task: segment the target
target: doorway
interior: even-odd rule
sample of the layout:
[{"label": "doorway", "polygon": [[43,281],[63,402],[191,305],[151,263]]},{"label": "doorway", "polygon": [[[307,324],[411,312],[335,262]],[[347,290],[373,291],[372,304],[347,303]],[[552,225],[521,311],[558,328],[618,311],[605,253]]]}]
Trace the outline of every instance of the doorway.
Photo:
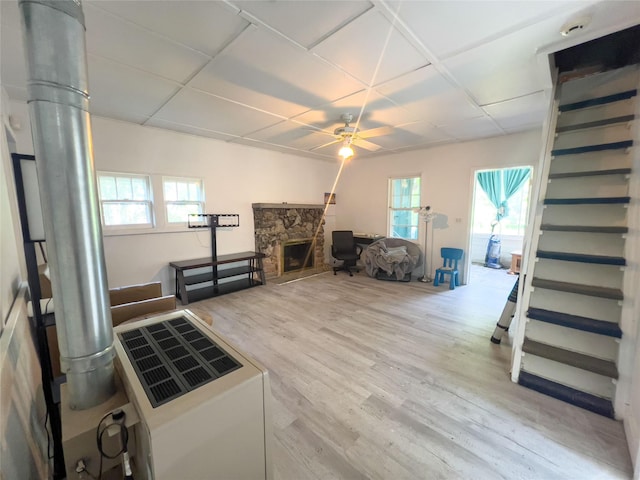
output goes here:
[{"label": "doorway", "polygon": [[531,166],[496,169],[480,169],[473,172],[473,191],[470,228],[469,253],[466,263],[467,271],[472,272],[471,265],[479,265],[485,268],[492,268],[507,275],[512,266],[512,261],[522,254],[523,244],[528,220],[533,170]]}]

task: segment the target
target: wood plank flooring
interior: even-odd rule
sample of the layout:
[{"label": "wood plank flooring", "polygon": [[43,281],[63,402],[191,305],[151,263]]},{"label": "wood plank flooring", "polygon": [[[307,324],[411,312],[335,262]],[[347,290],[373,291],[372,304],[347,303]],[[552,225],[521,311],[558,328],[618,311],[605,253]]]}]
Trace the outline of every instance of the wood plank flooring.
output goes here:
[{"label": "wood plank flooring", "polygon": [[214,329],[269,368],[273,399],[274,446],[273,459],[275,477],[280,480],[329,479],[622,479],[633,475],[622,424],[572,406],[512,383],[509,376],[511,348],[507,336],[499,347],[488,341],[516,278],[501,272],[474,266],[471,285],[452,290],[418,282],[402,283],[379,281],[360,273],[350,277],[341,271],[336,277],[329,272],[282,285],[272,284],[188,305],[195,314],[211,315]]}]

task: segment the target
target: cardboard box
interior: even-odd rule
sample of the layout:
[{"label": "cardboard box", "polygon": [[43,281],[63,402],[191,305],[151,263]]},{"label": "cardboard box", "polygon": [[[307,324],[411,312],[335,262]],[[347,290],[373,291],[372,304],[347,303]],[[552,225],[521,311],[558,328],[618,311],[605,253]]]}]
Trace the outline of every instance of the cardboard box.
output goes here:
[{"label": "cardboard box", "polygon": [[[112,325],[116,326],[126,321],[176,309],[176,300],[174,295],[162,296],[161,282],[152,282],[152,283],[129,286],[109,290],[111,305]],[[62,375],[60,363],[60,354],[58,345],[56,325],[52,325],[46,328],[47,339],[54,378]],[[51,297],[50,282],[41,272],[41,289],[43,298],[47,298],[45,292]]]}]

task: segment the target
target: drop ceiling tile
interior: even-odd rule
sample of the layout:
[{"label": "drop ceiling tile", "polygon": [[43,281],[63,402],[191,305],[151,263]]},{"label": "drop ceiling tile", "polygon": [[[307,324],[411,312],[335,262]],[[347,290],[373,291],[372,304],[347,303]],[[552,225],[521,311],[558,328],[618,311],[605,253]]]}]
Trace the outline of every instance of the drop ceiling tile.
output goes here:
[{"label": "drop ceiling tile", "polygon": [[154,119],[167,121],[234,136],[240,136],[280,122],[282,118],[276,117],[215,96],[185,88],[174,97],[155,115]]},{"label": "drop ceiling tile", "polygon": [[234,136],[195,127],[172,122],[155,118],[152,118],[145,122],[145,126],[155,127],[198,136],[211,138],[219,140],[228,141],[236,138]]},{"label": "drop ceiling tile", "polygon": [[353,0],[346,2],[342,0],[275,1],[266,2],[260,1],[232,1],[236,6],[298,43],[308,48],[322,39],[329,33],[334,31],[371,8],[372,4],[367,1]]},{"label": "drop ceiling tile", "polygon": [[333,155],[295,149],[277,145],[273,145],[248,138],[239,137],[232,140],[230,143],[240,144],[256,148],[267,149],[280,152],[287,154],[300,156],[326,161],[336,161],[336,157]]},{"label": "drop ceiling tile", "polygon": [[[353,118],[352,126],[356,126],[357,118],[361,117],[358,127],[362,130],[384,126],[392,126],[405,123],[413,119],[411,115],[406,109],[399,107],[388,99],[373,90],[368,92],[365,90],[341,99],[329,104],[297,116],[292,120],[332,132],[336,128],[344,124],[341,118],[342,114],[351,114]],[[363,105],[365,106],[361,116],[359,116]]]},{"label": "drop ceiling tile", "polygon": [[464,1],[392,2],[390,6],[393,11],[399,8],[399,16],[429,50],[441,59],[451,54],[506,33],[540,20],[549,15],[555,16],[577,4],[577,2],[565,1]]},{"label": "drop ceiling tile", "polygon": [[448,124],[455,120],[461,120],[480,116],[484,113],[471,101],[463,90],[453,85],[440,74],[433,66],[429,65],[407,74],[377,87],[375,89],[412,113],[412,118],[430,122],[435,125]]},{"label": "drop ceiling tile", "polygon": [[247,138],[276,145],[285,145],[296,149],[307,150],[324,144],[334,140],[333,136],[290,121],[285,121],[278,124],[247,135]]},{"label": "drop ceiling tile", "polygon": [[488,117],[480,117],[462,121],[439,127],[441,131],[455,139],[462,141],[486,137],[497,136],[505,133]]},{"label": "drop ceiling tile", "polygon": [[[413,70],[429,63],[424,57],[378,10],[371,10],[326,39],[312,49],[315,53],[340,67],[367,85],[375,85]],[[380,58],[382,59],[376,74],[376,69]]]},{"label": "drop ceiling tile", "polygon": [[507,101],[485,106],[483,108],[492,118],[498,122],[500,126],[506,129],[512,130],[523,127],[530,127],[533,125],[541,126],[547,114],[550,103],[550,99],[542,91],[532,94]]},{"label": "drop ceiling tile", "polygon": [[479,105],[491,104],[526,95],[542,90],[546,87],[546,81],[540,66],[533,56],[516,63],[510,63],[497,67],[486,75],[465,76],[465,78],[458,77],[458,79],[470,93]]},{"label": "drop ceiling tile", "polygon": [[549,68],[547,64],[538,62],[536,51],[552,39],[560,37],[559,31],[564,18],[552,18],[469,50],[444,61],[443,65],[456,81],[467,89],[481,105],[491,103],[528,94],[548,88]]},{"label": "drop ceiling tile", "polygon": [[377,137],[371,140],[375,143],[385,148],[392,150],[421,145],[426,145],[454,140],[451,136],[426,122],[416,122],[396,127],[393,135]]},{"label": "drop ceiling tile", "polygon": [[95,6],[175,41],[211,56],[215,55],[225,45],[247,26],[248,22],[240,17],[230,8],[220,2],[202,1],[134,1],[100,0],[96,1],[82,2],[86,5]]},{"label": "drop ceiling tile", "polygon": [[266,29],[254,27],[246,31],[228,48],[192,79],[189,86],[286,117],[290,117],[314,107],[363,89],[360,84],[343,73]]},{"label": "drop ceiling tile", "polygon": [[87,51],[92,54],[103,57],[182,83],[209,60],[208,56],[170,41],[160,36],[153,34],[92,5],[88,5],[84,10],[85,14],[87,31]]},{"label": "drop ceiling tile", "polygon": [[172,95],[176,92],[179,86],[175,83],[136,69],[103,58],[90,55],[88,59],[90,103],[92,113],[103,116],[128,120],[133,116],[138,116],[150,117]]}]

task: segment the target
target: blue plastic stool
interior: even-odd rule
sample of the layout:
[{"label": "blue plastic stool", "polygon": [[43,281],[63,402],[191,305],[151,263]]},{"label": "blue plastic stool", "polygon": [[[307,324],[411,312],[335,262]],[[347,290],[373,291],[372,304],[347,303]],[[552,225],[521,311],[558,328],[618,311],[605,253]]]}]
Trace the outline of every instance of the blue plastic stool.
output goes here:
[{"label": "blue plastic stool", "polygon": [[463,253],[463,249],[451,248],[445,248],[441,248],[441,255],[444,260],[443,266],[437,269],[436,270],[434,281],[434,286],[439,286],[440,283],[444,283],[445,279],[445,275],[450,275],[449,289],[451,290],[460,285],[459,278],[458,261],[462,259]]}]

